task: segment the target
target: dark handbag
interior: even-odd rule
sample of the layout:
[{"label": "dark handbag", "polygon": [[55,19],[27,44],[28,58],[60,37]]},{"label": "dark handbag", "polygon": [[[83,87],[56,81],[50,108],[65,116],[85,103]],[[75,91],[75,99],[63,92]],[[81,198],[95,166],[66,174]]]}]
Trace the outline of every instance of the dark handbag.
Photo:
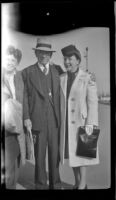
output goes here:
[{"label": "dark handbag", "polygon": [[85,128],[86,127],[83,126],[79,127],[78,137],[78,141],[77,145],[76,154],[77,156],[91,158],[96,158],[97,146],[98,139],[100,131],[100,129],[94,127],[93,129],[93,133],[91,135],[87,135],[86,130],[85,132]]}]

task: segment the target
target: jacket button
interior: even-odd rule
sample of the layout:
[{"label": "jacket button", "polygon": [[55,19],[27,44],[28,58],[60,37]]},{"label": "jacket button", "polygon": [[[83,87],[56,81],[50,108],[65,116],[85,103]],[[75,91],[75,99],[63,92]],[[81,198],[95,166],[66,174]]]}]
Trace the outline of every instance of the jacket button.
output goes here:
[{"label": "jacket button", "polygon": [[71,98],[71,101],[75,101],[75,98]]},{"label": "jacket button", "polygon": [[75,124],[75,121],[73,121],[70,123]]},{"label": "jacket button", "polygon": [[76,111],[74,110],[73,108],[71,111],[72,113]]}]

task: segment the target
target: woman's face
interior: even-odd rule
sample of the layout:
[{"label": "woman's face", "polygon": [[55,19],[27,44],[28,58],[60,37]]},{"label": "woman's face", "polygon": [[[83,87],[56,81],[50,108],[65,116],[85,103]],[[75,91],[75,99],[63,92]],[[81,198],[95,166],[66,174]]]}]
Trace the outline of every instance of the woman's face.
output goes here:
[{"label": "woman's face", "polygon": [[70,56],[65,56],[64,59],[64,64],[67,70],[67,71],[74,72],[76,71],[79,66],[79,60],[75,57],[77,56],[74,55]]},{"label": "woman's face", "polygon": [[13,72],[16,68],[18,64],[17,59],[13,56],[15,55],[7,55],[5,58],[5,66],[4,66],[7,72]]}]

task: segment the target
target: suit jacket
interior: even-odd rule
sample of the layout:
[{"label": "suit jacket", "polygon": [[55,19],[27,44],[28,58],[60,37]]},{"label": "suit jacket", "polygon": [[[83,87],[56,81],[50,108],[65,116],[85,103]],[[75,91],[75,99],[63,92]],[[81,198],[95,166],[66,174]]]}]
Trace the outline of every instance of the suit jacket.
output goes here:
[{"label": "suit jacket", "polygon": [[[6,78],[5,79],[5,74],[3,74],[2,95],[2,100],[4,111],[6,111],[5,119],[6,129],[7,125],[6,122],[7,122],[13,126],[16,128],[12,131],[15,133],[19,133],[17,135],[17,137],[19,143],[20,151],[21,155],[22,163],[25,164],[25,156],[26,152],[25,145],[25,136],[23,128],[23,118],[22,120],[23,115],[22,108],[23,98],[23,94],[24,86],[21,73],[20,71],[17,71],[14,82],[15,82],[15,88],[16,100],[14,99],[13,98],[12,92],[10,88],[10,86]],[[10,131],[12,130],[7,130]],[[15,149],[14,150],[15,152]]]},{"label": "suit jacket", "polygon": [[65,72],[62,68],[61,66],[57,65],[55,65],[55,67],[59,74],[59,76],[63,74]]},{"label": "suit jacket", "polygon": [[[43,83],[43,77],[44,75],[40,68],[38,67],[38,63],[35,63],[35,64],[28,67],[23,70],[22,72],[24,83],[24,100],[23,104],[24,114],[24,120],[27,119],[31,119],[32,123],[32,129],[35,130],[41,131],[43,129],[46,117],[45,109],[45,96],[43,88],[44,81]],[[50,65],[52,80],[53,86],[53,102],[54,110],[57,122],[57,127],[60,127],[60,83],[58,71],[55,69],[55,65]]]},{"label": "suit jacket", "polygon": [[[79,68],[79,72],[78,72],[74,81],[71,87],[71,88],[68,100],[68,132],[69,144],[68,142],[69,148],[69,162],[72,167],[77,166],[93,164],[97,163],[98,161],[97,159],[93,159],[89,162],[88,159],[84,159],[76,156],[76,151],[78,136],[77,138],[78,132],[78,127],[81,126],[88,124],[98,125],[98,102],[97,91],[96,82],[92,80],[90,74],[80,69]],[[64,162],[64,153],[65,135],[65,131],[66,113],[66,109],[67,93],[66,95],[67,89],[67,73],[65,73],[61,75],[61,128],[60,143],[61,161]]]}]

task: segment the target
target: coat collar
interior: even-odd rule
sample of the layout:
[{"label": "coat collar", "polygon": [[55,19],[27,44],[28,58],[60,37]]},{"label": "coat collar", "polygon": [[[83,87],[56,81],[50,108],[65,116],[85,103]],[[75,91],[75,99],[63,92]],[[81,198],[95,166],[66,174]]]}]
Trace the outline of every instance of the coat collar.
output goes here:
[{"label": "coat collar", "polygon": [[[76,75],[76,77],[72,85],[71,89],[72,91],[73,86],[74,88],[75,82],[77,85],[78,80],[80,82],[81,80],[82,82],[85,77],[85,72],[81,69],[80,68]],[[65,97],[66,95],[67,84],[67,80],[68,78],[67,73],[63,73],[65,74],[62,74],[60,78],[61,80],[61,87],[63,91]],[[69,92],[71,93],[71,91]]]},{"label": "coat collar", "polygon": [[54,65],[50,65],[50,68],[52,76],[53,90],[53,92],[54,98],[57,91],[59,84],[59,76],[56,70]]},{"label": "coat collar", "polygon": [[80,87],[80,86],[85,79],[85,74],[83,70],[81,69],[80,68],[73,83],[71,88],[69,96],[71,96],[71,92],[72,93],[74,88]]}]

